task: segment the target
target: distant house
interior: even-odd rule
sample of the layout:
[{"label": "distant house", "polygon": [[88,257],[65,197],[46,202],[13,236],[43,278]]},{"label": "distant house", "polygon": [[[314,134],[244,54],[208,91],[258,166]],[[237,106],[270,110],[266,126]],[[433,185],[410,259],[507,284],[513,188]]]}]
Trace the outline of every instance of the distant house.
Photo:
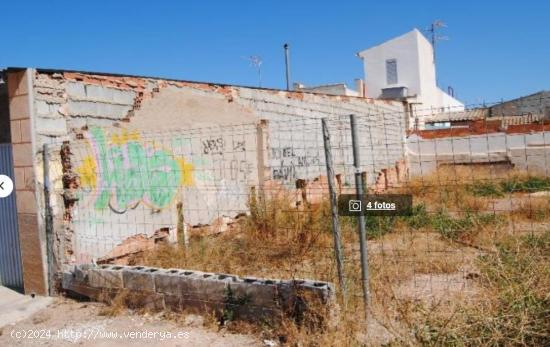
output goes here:
[{"label": "distant house", "polygon": [[436,72],[432,44],[416,28],[412,31],[378,45],[362,51],[357,54],[364,62],[365,84],[365,92],[368,97],[387,99],[402,99],[414,105],[414,116],[421,116],[432,115],[440,112],[459,111],[464,110],[464,104],[439,88],[436,83]]},{"label": "distant house", "polygon": [[[359,91],[354,90],[349,88],[345,83],[336,83],[314,86],[306,86],[300,83],[294,83],[294,90],[297,91],[326,94],[332,95],[353,96],[362,96]],[[358,81],[358,83],[362,83],[362,81]]]},{"label": "distant house", "polygon": [[489,108],[490,112],[489,117],[513,117],[518,116],[543,118],[548,119],[550,118],[550,91],[541,91],[536,93],[499,103],[494,105]]},{"label": "distant house", "polygon": [[433,115],[428,115],[422,118],[422,124],[418,124],[418,128],[422,130],[433,130],[453,128],[467,128],[477,121],[486,119],[489,113],[488,108],[477,108],[468,110],[451,112],[444,112]]}]

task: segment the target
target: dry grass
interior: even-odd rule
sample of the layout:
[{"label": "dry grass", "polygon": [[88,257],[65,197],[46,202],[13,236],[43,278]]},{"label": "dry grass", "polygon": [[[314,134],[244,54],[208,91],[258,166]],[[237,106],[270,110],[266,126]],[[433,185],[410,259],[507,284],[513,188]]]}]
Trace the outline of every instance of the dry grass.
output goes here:
[{"label": "dry grass", "polygon": [[[550,209],[547,198],[530,199],[529,205],[523,203],[510,213],[496,213],[493,202],[505,199],[517,199],[533,187],[544,187],[545,182],[517,172],[494,172],[489,169],[478,169],[474,172],[469,168],[442,168],[430,176],[414,180],[398,191],[412,193],[416,207],[413,217],[375,218],[369,220],[369,265],[371,298],[370,315],[373,319],[367,323],[364,319],[362,296],[360,262],[355,220],[347,217],[341,219],[348,293],[348,305],[341,308],[339,324],[319,330],[287,319],[276,326],[260,326],[239,322],[231,322],[227,328],[243,332],[251,332],[283,342],[306,346],[342,345],[349,346],[367,344],[364,333],[368,326],[370,333],[368,340],[375,346],[392,341],[398,345],[439,344],[443,341],[456,345],[472,345],[471,341],[493,341],[475,338],[476,331],[465,329],[465,315],[455,319],[455,315],[471,310],[470,301],[474,300],[473,307],[480,308],[475,317],[495,317],[497,304],[491,297],[502,298],[504,286],[487,285],[486,271],[479,279],[479,272],[498,266],[498,262],[474,263],[481,253],[492,257],[500,253],[499,244],[517,236],[509,226],[521,220],[537,223],[548,222],[550,218]],[[282,193],[264,202],[250,201],[251,215],[240,220],[238,227],[229,233],[213,237],[192,238],[188,248],[167,246],[147,253],[135,259],[134,263],[167,268],[179,268],[269,278],[309,278],[337,283],[328,203],[312,206],[293,207],[292,198]],[[448,294],[442,286],[436,296],[445,300],[413,300],[402,291],[416,279],[425,277],[450,278],[482,285],[475,297],[462,297],[460,292]],[[502,334],[503,326],[492,326],[492,334]],[[481,297],[492,309],[478,304]],[[443,340],[433,339],[434,334],[447,337]],[[455,340],[444,334],[449,331],[453,332]],[[521,187],[517,193],[508,187]],[[548,266],[548,258],[543,258],[542,263]],[[337,302],[343,304],[340,295]],[[464,278],[473,274],[471,279]]]},{"label": "dry grass", "polygon": [[550,198],[546,197],[530,197],[519,202],[519,206],[515,210],[511,212],[511,217],[515,220],[529,221],[540,222],[546,221],[550,219]]},{"label": "dry grass", "polygon": [[482,287],[479,299],[474,302],[457,307],[451,317],[435,311],[424,312],[422,324],[417,324],[416,328],[418,341],[425,345],[500,346],[546,346],[550,344],[550,272],[549,266],[550,242],[550,231],[538,236],[509,237],[497,244],[498,252],[481,257],[478,262],[481,273],[479,282]]},{"label": "dry grass", "polygon": [[107,305],[100,310],[99,315],[113,317],[111,316],[116,316],[126,311],[127,307],[128,307],[127,302],[129,298],[129,294],[128,291],[122,290],[117,293],[113,295],[112,293],[102,292],[100,296],[99,301],[106,303]]}]

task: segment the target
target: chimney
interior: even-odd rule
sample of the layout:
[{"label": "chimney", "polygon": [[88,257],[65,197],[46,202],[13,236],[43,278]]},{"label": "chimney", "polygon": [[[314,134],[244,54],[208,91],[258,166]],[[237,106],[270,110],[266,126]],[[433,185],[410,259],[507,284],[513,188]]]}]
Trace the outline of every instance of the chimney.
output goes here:
[{"label": "chimney", "polygon": [[364,83],[362,79],[355,79],[355,86],[359,96],[362,97],[366,97],[366,92]]}]

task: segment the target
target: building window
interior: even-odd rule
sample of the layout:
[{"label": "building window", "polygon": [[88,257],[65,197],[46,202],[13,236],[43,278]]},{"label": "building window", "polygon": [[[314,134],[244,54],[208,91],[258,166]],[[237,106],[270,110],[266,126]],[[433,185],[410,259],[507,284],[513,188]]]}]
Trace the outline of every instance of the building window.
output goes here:
[{"label": "building window", "polygon": [[398,83],[397,66],[397,60],[395,59],[390,59],[386,60],[386,70],[387,84],[389,85],[396,84]]}]

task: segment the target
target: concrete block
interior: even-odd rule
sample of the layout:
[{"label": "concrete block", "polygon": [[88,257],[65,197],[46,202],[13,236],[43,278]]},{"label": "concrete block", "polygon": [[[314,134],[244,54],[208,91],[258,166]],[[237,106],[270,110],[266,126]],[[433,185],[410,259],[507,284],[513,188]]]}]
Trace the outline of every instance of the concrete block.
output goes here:
[{"label": "concrete block", "polygon": [[163,310],[166,308],[164,300],[164,295],[152,292],[132,292],[126,299],[126,303],[129,307],[134,309],[143,308],[151,310]]},{"label": "concrete block", "polygon": [[122,269],[123,283],[123,287],[128,290],[143,291],[154,292],[155,290],[154,273],[160,270],[147,267],[138,266],[133,267],[125,267]]},{"label": "concrete block", "polygon": [[69,129],[81,129],[86,126],[87,126],[87,122],[86,119],[80,118],[75,118],[69,117],[67,120],[67,125]]},{"label": "concrete block", "polygon": [[156,292],[160,293],[173,295],[177,296],[181,296],[182,286],[182,277],[180,276],[183,271],[176,269],[170,269],[166,270],[159,270],[154,276],[155,288]]},{"label": "concrete block", "polygon": [[86,97],[86,93],[85,86],[83,83],[73,82],[67,82],[65,85],[65,89],[69,98],[79,100],[85,99]]},{"label": "concrete block", "polygon": [[[101,300],[103,296],[104,291],[103,289],[91,287],[85,284],[81,283],[77,281],[70,281],[70,277],[63,275],[63,279],[62,282],[64,290],[96,300]],[[74,276],[72,279],[74,280]]]},{"label": "concrete block", "polygon": [[130,110],[131,110],[132,106],[128,105],[121,105],[98,102],[82,101],[68,101],[68,114],[72,116],[88,116],[101,118],[120,119],[125,118]]},{"label": "concrete block", "polygon": [[197,310],[206,311],[223,309],[226,296],[227,280],[220,280],[216,275],[212,273],[194,272],[193,274],[189,275],[182,274],[182,308],[189,310]]},{"label": "concrete block", "polygon": [[136,93],[132,91],[122,91],[116,90],[113,96],[113,101],[119,104],[132,105],[134,104],[134,100],[136,96]]},{"label": "concrete block", "polygon": [[99,288],[118,289],[123,288],[122,266],[103,265],[98,268],[92,268],[88,270],[88,282],[91,287]]},{"label": "concrete block", "polygon": [[130,292],[125,303],[131,307],[144,307],[157,310],[166,309],[176,311],[187,310],[205,313],[215,312],[219,314],[225,310],[231,311],[235,319],[255,320],[260,319],[276,319],[278,312],[285,312],[293,317],[301,316],[308,309],[310,302],[325,304],[330,310],[334,301],[334,289],[331,283],[304,280],[286,281],[251,278],[242,279],[234,275],[207,273],[197,271],[173,269],[166,270],[139,266],[102,265],[85,267],[77,266],[72,271],[72,275],[67,274],[63,275],[63,287],[72,290],[82,290],[82,295],[96,295],[97,291],[112,292],[122,286]]},{"label": "concrete block", "polygon": [[90,100],[102,101],[108,103],[112,103],[128,105],[133,105],[136,92],[130,91],[131,90],[126,91],[105,87],[93,85],[85,85],[86,94],[86,98]]},{"label": "concrete block", "polygon": [[62,118],[49,118],[37,117],[36,120],[35,125],[37,133],[44,135],[53,136],[60,136],[65,135],[68,133],[66,120]]},{"label": "concrete block", "polygon": [[283,311],[293,316],[300,315],[307,311],[309,304],[331,307],[335,304],[335,293],[333,285],[327,282],[321,282],[305,280],[290,280],[286,281],[280,281],[277,285],[280,305]]},{"label": "concrete block", "polygon": [[323,303],[328,303],[332,302],[335,298],[335,289],[333,284],[327,282],[306,280],[296,280],[292,282],[296,288],[298,292],[307,292],[313,295]]},{"label": "concrete block", "polygon": [[183,306],[182,299],[181,295],[177,295],[163,294],[164,298],[164,302],[165,308],[171,311],[177,312],[181,312],[183,310]]},{"label": "concrete block", "polygon": [[58,105],[56,104],[54,105],[45,101],[46,100],[35,100],[35,110],[37,115],[44,117],[59,117],[57,110]]},{"label": "concrete block", "polygon": [[112,100],[112,88],[109,88],[96,85],[86,84],[82,85],[84,90],[84,95],[82,96],[79,88],[75,88],[80,97],[85,97],[86,99],[108,101]]},{"label": "concrete block", "polygon": [[83,265],[74,266],[74,269],[72,269],[72,273],[74,274],[74,279],[79,282],[87,284],[88,282],[88,271],[92,268],[94,268],[94,266],[90,264],[81,264]]},{"label": "concrete block", "polygon": [[219,279],[217,275],[210,273],[195,272],[194,274],[186,278],[187,280],[182,283],[182,292],[184,296],[196,298],[201,297],[205,300],[219,302],[223,302],[225,298],[227,285],[228,281],[223,279]]},{"label": "concrete block", "polygon": [[75,281],[76,276],[75,275],[73,272],[63,272],[62,275],[62,288],[66,288],[64,289],[70,288]]},{"label": "concrete block", "polygon": [[229,283],[229,285],[236,298],[245,298],[249,305],[261,307],[276,308],[279,306],[278,299],[278,290],[276,282],[271,280],[266,280],[248,277],[233,283]]},{"label": "concrete block", "polygon": [[13,120],[30,118],[29,106],[28,101],[28,95],[19,95],[21,96],[16,96],[10,99],[9,105],[10,113],[10,119]]}]

